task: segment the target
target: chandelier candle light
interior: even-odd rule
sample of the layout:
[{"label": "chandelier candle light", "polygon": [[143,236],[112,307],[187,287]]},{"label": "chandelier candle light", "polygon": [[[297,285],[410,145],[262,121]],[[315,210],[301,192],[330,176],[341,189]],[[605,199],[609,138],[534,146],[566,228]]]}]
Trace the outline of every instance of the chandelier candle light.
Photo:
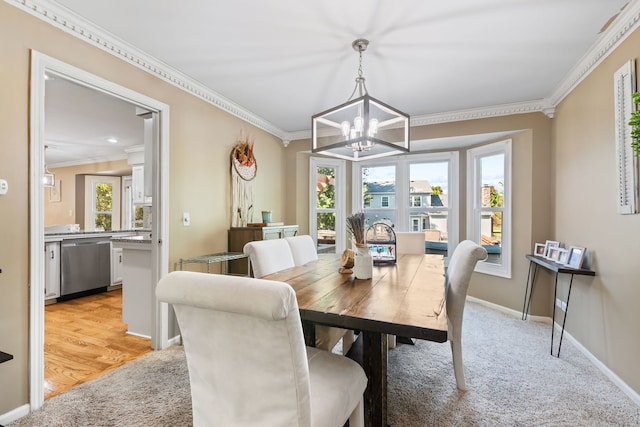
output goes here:
[{"label": "chandelier candle light", "polygon": [[[362,70],[362,54],[368,47],[369,41],[365,39],[357,39],[352,44],[353,49],[359,53],[359,66],[355,89],[347,102],[325,111],[312,116],[312,152],[353,161],[376,158],[409,152],[409,115],[402,112],[370,96],[367,91]],[[358,97],[353,99],[357,92]]]}]

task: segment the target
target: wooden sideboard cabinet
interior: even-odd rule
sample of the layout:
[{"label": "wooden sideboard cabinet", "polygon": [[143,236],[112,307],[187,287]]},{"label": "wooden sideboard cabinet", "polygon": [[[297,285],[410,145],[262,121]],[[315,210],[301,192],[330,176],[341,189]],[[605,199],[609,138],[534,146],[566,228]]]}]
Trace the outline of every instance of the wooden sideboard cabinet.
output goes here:
[{"label": "wooden sideboard cabinet", "polygon": [[[280,226],[248,227],[233,227],[228,230],[228,252],[242,252],[245,244],[252,241],[275,239],[298,235],[298,225],[284,225]],[[240,260],[229,261],[229,272],[233,274],[246,274],[246,261]]]}]

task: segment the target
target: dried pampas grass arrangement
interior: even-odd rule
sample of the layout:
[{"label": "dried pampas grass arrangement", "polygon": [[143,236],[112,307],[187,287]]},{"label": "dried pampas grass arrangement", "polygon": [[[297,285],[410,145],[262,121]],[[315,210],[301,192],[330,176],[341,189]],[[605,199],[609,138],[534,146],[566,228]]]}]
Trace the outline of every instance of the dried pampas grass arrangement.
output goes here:
[{"label": "dried pampas grass arrangement", "polygon": [[365,242],[365,216],[363,212],[359,212],[347,217],[346,220],[347,229],[351,234],[353,239],[356,246],[364,246]]}]

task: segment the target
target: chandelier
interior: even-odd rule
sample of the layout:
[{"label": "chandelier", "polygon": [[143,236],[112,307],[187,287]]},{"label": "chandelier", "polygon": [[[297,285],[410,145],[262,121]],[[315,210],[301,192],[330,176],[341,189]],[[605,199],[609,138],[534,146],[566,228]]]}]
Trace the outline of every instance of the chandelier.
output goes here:
[{"label": "chandelier", "polygon": [[352,42],[353,49],[359,53],[359,65],[355,88],[347,102],[325,111],[312,116],[312,152],[353,161],[376,158],[404,153],[409,151],[409,115],[402,112],[370,96],[367,91],[362,70],[362,54],[367,49],[369,41],[365,39],[358,39]]}]

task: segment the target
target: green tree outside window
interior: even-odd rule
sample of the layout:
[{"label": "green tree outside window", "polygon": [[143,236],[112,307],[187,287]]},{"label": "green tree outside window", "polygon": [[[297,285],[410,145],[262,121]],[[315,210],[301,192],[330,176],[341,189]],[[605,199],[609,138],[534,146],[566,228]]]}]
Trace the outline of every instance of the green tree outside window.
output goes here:
[{"label": "green tree outside window", "polygon": [[[322,189],[317,192],[317,208],[335,208],[335,186],[334,182],[335,176],[335,169],[328,167],[320,167],[316,170],[318,175],[322,175],[326,177],[325,185],[322,186]],[[335,213],[319,213],[317,217],[317,226],[318,230],[335,230]]]},{"label": "green tree outside window", "polygon": [[113,191],[112,184],[106,183],[97,183],[95,187],[95,227],[98,228],[102,227],[106,231],[112,231]]}]

